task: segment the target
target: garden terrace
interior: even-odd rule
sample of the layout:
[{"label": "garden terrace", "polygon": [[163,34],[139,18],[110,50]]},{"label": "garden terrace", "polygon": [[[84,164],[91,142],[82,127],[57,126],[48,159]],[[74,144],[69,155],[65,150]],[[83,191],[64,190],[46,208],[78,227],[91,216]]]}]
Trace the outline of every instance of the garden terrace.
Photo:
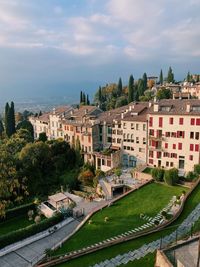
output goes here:
[{"label": "garden terrace", "polygon": [[[200,200],[200,184],[194,190],[187,200],[185,204],[184,209],[180,216],[179,216],[177,220],[172,223],[169,228],[144,236],[138,238],[134,240],[130,241],[102,250],[82,257],[59,265],[61,267],[67,266],[65,267],[77,266],[81,265],[82,267],[91,266],[106,259],[109,259],[116,256],[120,254],[127,253],[128,251],[132,251],[139,248],[145,244],[147,244],[153,241],[157,240],[166,235],[168,235],[177,229],[178,225],[183,222],[195,207],[199,204]],[[149,261],[149,266],[153,266],[153,259],[155,254],[148,254],[147,256],[137,261],[131,262],[126,265],[135,267],[142,266],[148,266],[146,265]]]},{"label": "garden terrace", "polygon": [[[56,255],[62,254],[71,251],[83,248],[84,247],[92,245],[96,243],[131,230],[144,224],[144,220],[140,218],[141,213],[142,213],[150,217],[155,217],[171,200],[172,196],[177,195],[182,195],[183,187],[178,186],[172,187],[160,184],[152,183],[145,186],[140,189],[133,192],[128,195],[120,200],[114,203],[110,206],[98,212],[90,218],[90,224],[86,223],[75,235],[62,245],[64,246],[55,252]],[[107,222],[104,218],[108,218]]]}]

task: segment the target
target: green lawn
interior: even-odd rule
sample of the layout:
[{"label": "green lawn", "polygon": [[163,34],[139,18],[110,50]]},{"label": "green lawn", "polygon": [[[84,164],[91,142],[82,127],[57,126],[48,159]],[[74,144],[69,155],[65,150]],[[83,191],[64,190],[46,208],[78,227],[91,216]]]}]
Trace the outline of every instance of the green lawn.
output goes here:
[{"label": "green lawn", "polygon": [[29,221],[28,216],[29,215],[25,214],[23,215],[22,215],[15,217],[11,219],[6,220],[5,222],[1,222],[0,225],[0,236],[8,233],[19,229],[24,228],[34,223],[34,220]]},{"label": "green lawn", "polygon": [[[63,267],[72,267],[76,266],[87,267],[93,265],[106,259],[108,259],[127,252],[131,250],[134,250],[140,247],[144,244],[147,244],[164,236],[169,234],[176,229],[178,224],[179,224],[187,217],[200,201],[200,185],[197,187],[189,198],[186,203],[183,211],[179,218],[167,229],[165,229],[153,234],[150,234],[144,237],[138,238],[135,240],[130,241],[101,250],[96,252],[68,262],[62,264],[58,266]],[[125,266],[139,267],[137,266],[153,267],[153,258],[152,254],[148,254],[145,258],[138,261],[135,261]],[[148,261],[149,258],[149,265],[138,265],[138,263]],[[163,191],[159,193],[162,194]],[[70,245],[70,240],[69,243]]]},{"label": "green lawn", "polygon": [[[87,223],[70,239],[66,242],[64,244],[60,249],[55,252],[55,255],[62,254],[70,251],[79,249],[122,233],[144,224],[146,221],[140,218],[140,214],[143,213],[150,216],[154,216],[168,204],[171,199],[173,195],[180,195],[183,190],[183,187],[177,186],[173,187],[155,183],[151,183],[132,193],[108,207],[97,213],[90,218],[92,220],[92,224]],[[104,217],[109,217],[109,222],[104,222]]]}]

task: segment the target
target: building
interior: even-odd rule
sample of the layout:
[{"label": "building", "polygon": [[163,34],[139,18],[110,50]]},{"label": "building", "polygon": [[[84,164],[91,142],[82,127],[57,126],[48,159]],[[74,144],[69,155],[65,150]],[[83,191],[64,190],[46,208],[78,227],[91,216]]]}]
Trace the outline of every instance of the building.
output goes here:
[{"label": "building", "polygon": [[179,175],[184,175],[188,172],[193,170],[194,165],[200,163],[200,100],[196,99],[169,99],[156,102],[143,102],[133,103],[119,108],[104,112],[97,107],[93,106],[82,106],[79,108],[74,108],[67,106],[58,108],[49,113],[36,118],[31,116],[30,120],[33,125],[35,134],[35,138],[39,138],[39,133],[46,132],[48,139],[62,138],[68,142],[72,146],[80,149],[83,155],[85,162],[90,162],[105,172],[120,165],[126,167],[134,167],[138,165],[148,165],[154,167],[171,168],[176,167],[179,171]]},{"label": "building", "polygon": [[200,99],[200,82],[193,84],[194,83],[185,82],[182,87],[181,90],[182,93],[186,93],[190,95],[191,97]]},{"label": "building", "polygon": [[194,165],[200,163],[199,147],[200,143],[199,137],[200,131],[200,100],[170,100],[162,100],[152,105],[148,112],[149,129],[148,130],[148,165],[156,167],[169,168],[175,167],[179,170],[179,174],[183,175],[188,172],[193,170]]}]

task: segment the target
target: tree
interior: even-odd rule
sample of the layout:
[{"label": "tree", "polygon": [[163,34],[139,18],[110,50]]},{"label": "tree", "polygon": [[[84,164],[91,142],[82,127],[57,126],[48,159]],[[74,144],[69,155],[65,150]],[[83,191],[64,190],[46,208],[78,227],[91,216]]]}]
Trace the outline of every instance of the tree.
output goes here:
[{"label": "tree", "polygon": [[118,97],[121,96],[122,92],[122,81],[120,76],[118,83],[117,90],[117,95]]},{"label": "tree", "polygon": [[115,104],[115,108],[121,107],[128,104],[127,99],[125,96],[120,96],[122,97],[118,97],[116,103]]},{"label": "tree", "polygon": [[83,92],[81,90],[80,95],[80,105],[83,101]]},{"label": "tree", "polygon": [[0,136],[1,138],[4,131],[4,128],[2,120],[0,118]]},{"label": "tree", "polygon": [[163,89],[159,89],[156,95],[157,99],[159,100],[164,99],[168,99],[172,98],[172,93],[170,89],[164,88]]},{"label": "tree", "polygon": [[84,92],[82,96],[82,102],[84,106],[86,103],[86,97]]},{"label": "tree", "polygon": [[102,91],[101,86],[99,86],[98,95],[98,100],[100,105],[101,105],[102,99]]},{"label": "tree", "polygon": [[143,75],[142,81],[143,79],[143,82],[144,92],[147,88],[147,75],[145,72]]},{"label": "tree", "polygon": [[33,126],[30,121],[24,120],[20,122],[19,122],[16,128],[16,130],[23,129],[25,129],[29,131],[32,137],[33,140],[34,138],[34,131]]},{"label": "tree", "polygon": [[85,185],[93,185],[93,181],[94,175],[92,171],[88,170],[83,170],[79,175],[78,179]]},{"label": "tree", "polygon": [[174,81],[174,76],[171,66],[170,66],[168,71],[167,82],[169,83],[173,83]]},{"label": "tree", "polygon": [[160,72],[159,81],[160,85],[163,85],[163,75],[162,68]]},{"label": "tree", "polygon": [[128,89],[128,103],[131,103],[134,99],[134,95],[133,97],[134,91],[134,80],[133,75],[130,75]]},{"label": "tree", "polygon": [[191,76],[189,71],[188,71],[186,80],[188,81],[186,82],[190,82],[191,80]]},{"label": "tree", "polygon": [[41,132],[40,134],[39,132],[39,136],[38,141],[46,142],[48,138],[47,137],[47,136],[45,132]]},{"label": "tree", "polygon": [[164,180],[166,184],[171,185],[175,185],[178,181],[178,170],[175,168],[171,168],[173,169],[166,170],[164,174]]},{"label": "tree", "polygon": [[39,116],[42,116],[42,111],[40,109]]},{"label": "tree", "polygon": [[86,104],[89,105],[90,105],[89,97],[88,93],[87,95]]},{"label": "tree", "polygon": [[139,97],[143,95],[144,95],[144,83],[142,79],[139,79],[138,82],[138,91]]},{"label": "tree", "polygon": [[11,129],[11,135],[15,133],[16,132],[15,125],[15,114],[14,103],[12,100],[10,108],[10,117],[11,123],[10,121]]},{"label": "tree", "polygon": [[154,180],[155,179],[157,181],[163,181],[164,174],[164,170],[160,168],[154,168],[151,170],[151,174]]}]

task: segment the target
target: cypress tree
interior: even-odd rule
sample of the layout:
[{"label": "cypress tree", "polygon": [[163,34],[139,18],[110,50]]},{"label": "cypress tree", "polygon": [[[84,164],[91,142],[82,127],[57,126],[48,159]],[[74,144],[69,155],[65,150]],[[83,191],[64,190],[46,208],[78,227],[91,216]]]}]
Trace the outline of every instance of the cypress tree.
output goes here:
[{"label": "cypress tree", "polygon": [[83,101],[83,94],[81,90],[80,95],[80,103],[84,102]]},{"label": "cypress tree", "polygon": [[98,98],[100,105],[102,100],[102,95],[101,86],[99,86],[98,94]]},{"label": "cypress tree", "polygon": [[86,102],[86,97],[84,92],[82,95],[82,102],[85,106]]},{"label": "cypress tree", "polygon": [[89,97],[87,93],[87,97],[86,104],[89,105],[90,105]]},{"label": "cypress tree", "polygon": [[174,76],[171,66],[170,66],[168,71],[167,82],[169,83],[173,83],[174,81]]},{"label": "cypress tree", "polygon": [[9,135],[9,125],[8,116],[10,107],[9,106],[8,101],[5,106],[5,130],[7,135]]},{"label": "cypress tree", "polygon": [[11,135],[15,133],[16,132],[15,125],[15,114],[14,103],[12,100],[10,108],[10,116],[11,120],[10,124],[11,130]]},{"label": "cypress tree", "polygon": [[0,122],[0,136],[1,138],[4,131],[4,127],[1,119]]},{"label": "cypress tree", "polygon": [[142,77],[143,81],[143,85],[144,91],[147,89],[147,75],[145,72],[143,75],[143,79]]},{"label": "cypress tree", "polygon": [[128,89],[128,103],[132,102],[134,99],[134,94],[133,96],[134,92],[134,80],[133,75],[130,75]]},{"label": "cypress tree", "polygon": [[120,76],[117,88],[117,96],[120,97],[122,93],[122,81]]},{"label": "cypress tree", "polygon": [[163,75],[162,68],[160,72],[159,81],[160,85],[163,85]]},{"label": "cypress tree", "polygon": [[144,83],[143,79],[139,79],[138,82],[138,91],[137,89],[139,97],[143,95],[144,95],[145,88],[144,87]]}]

